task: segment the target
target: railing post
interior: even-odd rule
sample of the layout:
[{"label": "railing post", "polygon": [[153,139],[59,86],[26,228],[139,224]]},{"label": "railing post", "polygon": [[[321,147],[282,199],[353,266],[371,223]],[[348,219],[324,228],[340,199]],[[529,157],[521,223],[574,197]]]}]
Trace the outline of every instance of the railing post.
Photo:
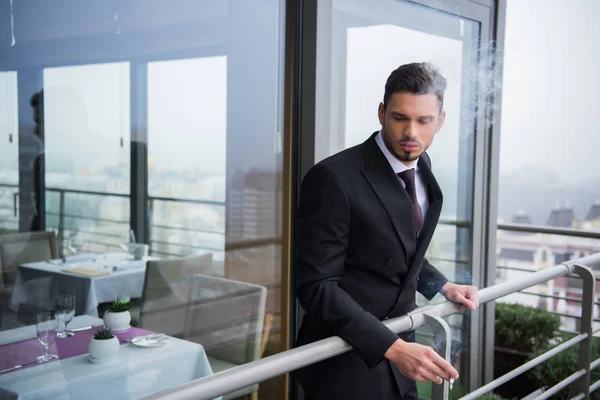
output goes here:
[{"label": "railing post", "polygon": [[61,189],[59,192],[59,218],[58,229],[57,240],[59,244],[59,254],[61,258],[64,257],[64,242],[63,244],[64,238],[64,230],[65,196],[65,191]]},{"label": "railing post", "polygon": [[[438,348],[438,352],[446,361],[451,362],[451,330],[447,322],[440,317],[424,314],[425,324],[432,332],[434,336],[434,342]],[[441,385],[433,384],[432,382],[432,400],[449,400],[449,381],[443,380]]]},{"label": "railing post", "polygon": [[593,314],[595,294],[595,278],[592,270],[585,266],[578,264],[573,264],[573,271],[581,277],[583,281],[583,287],[582,310],[580,332],[587,334],[587,338],[582,341],[579,346],[579,357],[577,365],[577,369],[586,369],[586,374],[574,382],[570,387],[569,398],[573,398],[581,393],[588,399],[590,398],[590,366],[592,359],[593,321]]},{"label": "railing post", "polygon": [[13,194],[13,201],[14,213],[14,217],[17,218],[18,216],[18,201],[19,193],[17,192]]},{"label": "railing post", "polygon": [[153,227],[153,216],[155,200],[152,196],[148,196],[148,217],[147,215],[148,221],[148,233],[147,231],[148,236],[149,254],[152,255],[153,253],[152,229]]}]

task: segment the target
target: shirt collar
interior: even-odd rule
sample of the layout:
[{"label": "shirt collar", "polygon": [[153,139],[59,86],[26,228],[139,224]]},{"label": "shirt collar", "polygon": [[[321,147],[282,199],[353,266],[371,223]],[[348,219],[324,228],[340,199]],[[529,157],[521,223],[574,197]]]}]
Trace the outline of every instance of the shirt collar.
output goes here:
[{"label": "shirt collar", "polygon": [[381,130],[380,130],[375,139],[379,147],[389,163],[392,168],[396,174],[400,173],[411,168],[414,168],[416,173],[418,170],[418,157],[411,166],[407,166],[403,163],[398,160],[388,149],[383,141]]}]

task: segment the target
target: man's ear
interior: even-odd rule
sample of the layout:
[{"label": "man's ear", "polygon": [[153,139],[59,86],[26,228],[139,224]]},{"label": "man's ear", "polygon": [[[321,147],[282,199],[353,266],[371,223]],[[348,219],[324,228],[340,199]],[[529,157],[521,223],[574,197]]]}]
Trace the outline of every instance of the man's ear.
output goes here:
[{"label": "man's ear", "polygon": [[444,110],[440,112],[436,129],[436,133],[440,131],[443,126],[446,118],[446,111]]},{"label": "man's ear", "polygon": [[380,103],[378,109],[378,115],[379,121],[382,126],[384,125],[385,117],[385,107],[383,103]]}]

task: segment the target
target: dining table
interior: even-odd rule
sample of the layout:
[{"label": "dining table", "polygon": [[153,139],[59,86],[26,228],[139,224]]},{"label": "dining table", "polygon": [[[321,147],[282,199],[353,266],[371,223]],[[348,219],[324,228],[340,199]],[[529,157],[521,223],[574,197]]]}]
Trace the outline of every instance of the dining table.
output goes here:
[{"label": "dining table", "polygon": [[141,347],[144,342],[134,340],[157,333],[133,327],[121,332],[114,332],[120,343],[118,357],[101,362],[88,358],[88,343],[96,332],[103,328],[103,319],[85,315],[75,317],[68,327],[75,334],[64,339],[58,339],[50,346],[50,353],[58,355],[58,359],[41,363],[35,362],[36,356],[43,354],[44,349],[37,339],[36,326],[33,325],[0,332],[0,400],[67,399],[136,399],[184,384],[213,374],[203,346],[199,344],[164,335],[161,346],[155,347]]},{"label": "dining table", "polygon": [[22,303],[31,305],[41,309],[51,309],[55,298],[59,294],[70,294],[75,295],[75,315],[87,315],[98,317],[98,304],[120,300],[141,298],[144,284],[146,262],[157,257],[147,257],[137,260],[127,253],[112,252],[98,254],[86,253],[55,260],[49,260],[22,264],[17,269],[9,307],[17,313]]}]

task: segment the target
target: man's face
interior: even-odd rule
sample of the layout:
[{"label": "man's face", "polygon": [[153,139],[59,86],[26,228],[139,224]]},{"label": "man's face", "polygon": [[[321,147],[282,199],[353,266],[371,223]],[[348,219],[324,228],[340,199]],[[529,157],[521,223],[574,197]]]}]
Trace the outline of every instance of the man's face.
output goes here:
[{"label": "man's face", "polygon": [[379,120],[382,126],[382,138],[389,151],[399,160],[405,164],[409,165],[428,149],[432,142],[435,135],[441,128],[445,120],[445,111],[440,111],[440,103],[435,94],[414,94],[406,92],[396,92],[391,97],[386,108],[380,103],[378,111]]}]

